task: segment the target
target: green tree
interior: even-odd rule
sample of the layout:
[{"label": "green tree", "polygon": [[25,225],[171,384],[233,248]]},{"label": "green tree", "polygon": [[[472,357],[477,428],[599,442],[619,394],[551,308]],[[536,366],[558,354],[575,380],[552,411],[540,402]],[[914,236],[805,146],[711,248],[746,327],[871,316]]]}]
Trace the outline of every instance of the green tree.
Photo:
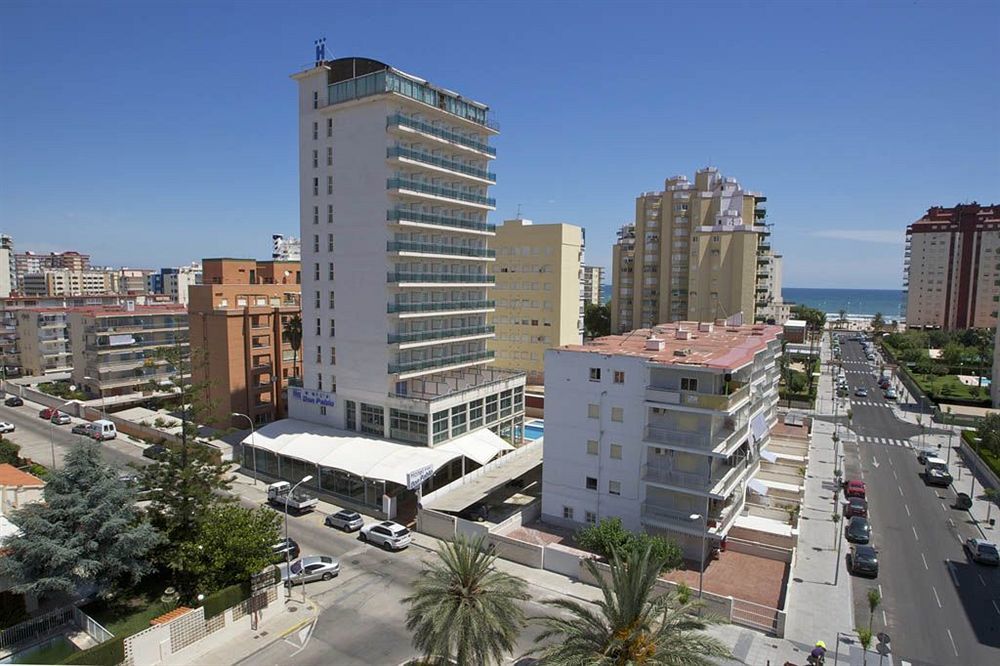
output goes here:
[{"label": "green tree", "polygon": [[987,414],[987,416],[979,421],[976,433],[980,441],[980,446],[995,455],[1000,456],[1000,414],[993,412]]},{"label": "green tree", "polygon": [[825,327],[826,321],[826,315],[821,310],[800,304],[797,304],[791,307],[791,318],[805,320],[808,326],[812,330],[821,330]]},{"label": "green tree", "polygon": [[45,502],[28,504],[10,515],[20,533],[4,540],[7,555],[0,559],[0,578],[6,577],[16,581],[12,589],[16,592],[40,595],[59,593],[71,595],[84,585],[96,585],[101,592],[108,592],[120,585],[132,585],[152,569],[147,556],[163,539],[136,507],[134,490],[127,484],[120,483],[116,471],[101,461],[100,447],[93,441],[82,441],[66,455],[64,468],[51,474],[43,491]]},{"label": "green tree", "polygon": [[20,446],[6,439],[0,437],[0,464],[9,464],[15,466],[15,467],[20,466]]},{"label": "green tree", "polygon": [[298,352],[301,347],[302,337],[302,321],[300,316],[297,314],[290,317],[285,323],[283,329],[283,337],[292,349],[293,355],[292,375],[298,377]]},{"label": "green tree", "polygon": [[954,341],[950,341],[941,349],[940,359],[942,363],[952,368],[956,368],[964,364],[967,356],[969,355],[969,351],[966,347],[959,343]]},{"label": "green tree", "polygon": [[867,598],[870,614],[868,626],[868,631],[871,632],[872,630],[875,611],[876,611],[882,600],[881,594],[877,588],[870,588],[867,594]]},{"label": "green tree", "polygon": [[437,550],[439,561],[429,563],[413,585],[413,593],[402,600],[408,607],[406,625],[411,632],[414,646],[421,651],[427,661],[454,659],[460,664],[499,664],[514,650],[518,635],[525,624],[524,613],[519,603],[529,599],[524,581],[494,568],[495,556],[484,551],[484,537],[471,541],[460,536],[456,541],[443,543]]},{"label": "green tree", "polygon": [[859,640],[864,650],[863,657],[863,666],[867,664],[867,658],[870,645],[871,646],[873,635],[871,630],[863,627],[856,628]]},{"label": "green tree", "polygon": [[281,515],[265,507],[247,508],[234,504],[220,504],[208,508],[194,538],[177,545],[176,561],[181,563],[185,576],[183,593],[191,596],[218,590],[245,581],[271,564],[273,556],[272,545],[280,539]]},{"label": "green tree", "polygon": [[843,325],[847,323],[847,313],[845,309],[840,309],[838,313],[838,324]]},{"label": "green tree", "polygon": [[880,334],[885,327],[885,320],[883,315],[881,312],[877,312],[874,316],[872,320],[871,325],[873,330],[876,335]]},{"label": "green tree", "polygon": [[695,601],[681,602],[676,594],[656,594],[655,585],[664,563],[654,558],[649,548],[628,550],[624,558],[612,557],[610,579],[605,578],[591,559],[583,564],[597,580],[603,598],[592,606],[565,597],[544,601],[558,613],[534,619],[544,628],[536,640],[538,656],[544,664],[556,666],[576,666],[583,664],[598,666],[634,665],[638,666],[709,665],[717,663],[716,658],[731,656],[723,643],[701,631],[719,620],[711,615],[694,615],[701,603]]},{"label": "green tree", "polygon": [[681,564],[683,557],[680,549],[673,541],[658,535],[650,535],[646,533],[634,533],[625,529],[619,517],[604,518],[594,525],[581,529],[575,536],[577,543],[582,547],[610,561],[616,553],[622,559],[630,550],[643,550],[649,547],[652,551],[654,559],[663,560],[665,569],[675,569]]},{"label": "green tree", "polygon": [[584,309],[584,324],[586,337],[591,338],[595,338],[609,335],[611,323],[610,308],[608,304],[597,305],[590,303],[586,303]]}]

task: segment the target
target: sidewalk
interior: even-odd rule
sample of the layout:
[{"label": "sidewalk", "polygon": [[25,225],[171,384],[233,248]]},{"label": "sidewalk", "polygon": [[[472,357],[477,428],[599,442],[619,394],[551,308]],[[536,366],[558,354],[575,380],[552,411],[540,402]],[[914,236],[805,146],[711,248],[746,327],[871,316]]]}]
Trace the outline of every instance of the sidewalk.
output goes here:
[{"label": "sidewalk", "polygon": [[[995,543],[1000,541],[1000,526],[990,526],[986,517],[994,519],[1000,524],[1000,507],[991,504],[983,498],[984,485],[981,478],[976,477],[973,493],[972,472],[959,453],[959,445],[961,429],[956,427],[952,436],[940,433],[926,434],[924,438],[925,446],[933,449],[940,447],[940,451],[937,455],[947,461],[949,456],[949,441],[952,446],[949,468],[953,476],[952,486],[956,492],[961,492],[972,495],[973,507],[968,511],[983,538]],[[920,440],[919,436],[910,441],[915,444]],[[948,425],[941,428],[948,429]]]}]

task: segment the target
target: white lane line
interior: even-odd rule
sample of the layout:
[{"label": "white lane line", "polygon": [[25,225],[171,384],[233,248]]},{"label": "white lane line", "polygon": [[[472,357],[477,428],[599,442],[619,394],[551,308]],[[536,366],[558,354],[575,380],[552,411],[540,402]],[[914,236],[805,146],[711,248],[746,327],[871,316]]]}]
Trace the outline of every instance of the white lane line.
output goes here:
[{"label": "white lane line", "polygon": [[960,586],[954,567],[954,563],[949,560],[947,564],[950,574],[956,587],[959,588]]},{"label": "white lane line", "polygon": [[992,603],[997,613],[1000,614],[1000,606],[998,606],[997,601],[993,600]]},{"label": "white lane line", "polygon": [[883,618],[883,624],[884,626],[888,626],[888,623],[886,613],[884,609],[882,610]]},{"label": "white lane line", "polygon": [[891,457],[889,457],[889,462],[890,466],[894,466],[894,465],[893,461]]},{"label": "white lane line", "polygon": [[984,587],[987,586],[986,582],[983,578],[981,574],[978,574],[979,579]]},{"label": "white lane line", "polygon": [[893,474],[895,479],[898,480],[898,476],[896,471],[894,470],[893,469]]},{"label": "white lane line", "polygon": [[953,527],[955,527],[955,523],[954,523],[953,519],[949,518],[948,520],[949,524]]},{"label": "white lane line", "polygon": [[885,596],[883,594],[882,588],[880,583],[878,584],[877,585],[880,598],[881,597]]},{"label": "white lane line", "polygon": [[942,510],[947,511],[946,504],[945,506],[944,502],[941,502],[940,505],[942,509]]},{"label": "white lane line", "polygon": [[908,516],[908,517],[911,516],[911,513],[909,509],[907,504],[904,504],[904,509],[905,509]]},{"label": "white lane line", "polygon": [[929,570],[929,568],[925,557],[923,553],[921,553],[921,557],[924,565],[925,566],[925,570]]},{"label": "white lane line", "polygon": [[916,531],[915,526],[911,526],[914,536],[917,541],[919,541],[919,538]]},{"label": "white lane line", "polygon": [[903,496],[903,492],[901,486],[898,485],[897,487],[900,495]]},{"label": "white lane line", "polygon": [[955,656],[958,656],[958,651],[953,637],[951,633],[950,629],[947,629],[947,632],[951,641],[951,642]]},{"label": "white lane line", "polygon": [[942,605],[939,597],[935,587],[933,585],[932,588],[937,604],[942,609]]}]

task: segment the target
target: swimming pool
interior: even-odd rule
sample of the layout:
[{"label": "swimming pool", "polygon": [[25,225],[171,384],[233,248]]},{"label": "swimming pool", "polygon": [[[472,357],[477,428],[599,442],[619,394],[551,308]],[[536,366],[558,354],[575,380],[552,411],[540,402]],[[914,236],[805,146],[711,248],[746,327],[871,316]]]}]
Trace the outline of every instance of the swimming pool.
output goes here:
[{"label": "swimming pool", "polygon": [[537,420],[524,424],[524,438],[529,441],[533,441],[543,437],[544,431],[544,422],[540,420]]}]

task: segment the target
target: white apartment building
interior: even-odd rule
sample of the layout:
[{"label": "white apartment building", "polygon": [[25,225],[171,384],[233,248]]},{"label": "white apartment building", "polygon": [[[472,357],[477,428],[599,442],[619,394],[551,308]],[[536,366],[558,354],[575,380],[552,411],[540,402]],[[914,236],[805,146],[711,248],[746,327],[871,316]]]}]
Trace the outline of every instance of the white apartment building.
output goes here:
[{"label": "white apartment building", "polygon": [[600,338],[586,345],[573,345],[547,351],[545,364],[546,396],[542,510],[543,520],[576,528],[609,517],[620,517],[627,529],[665,535],[679,543],[688,558],[697,559],[703,538],[717,542],[724,538],[740,513],[756,472],[776,419],[781,327],[762,325],[728,326],[719,321],[712,323],[679,322]]},{"label": "white apartment building", "polygon": [[301,242],[299,238],[288,236],[281,234],[272,234],[272,259],[280,261],[301,261]]},{"label": "white apartment building", "polygon": [[603,281],[604,268],[597,266],[585,266],[582,267],[582,285],[581,300],[585,304],[601,305],[601,292]]},{"label": "white apartment building", "polygon": [[13,239],[8,235],[4,234],[0,236],[0,298],[6,298],[10,295],[11,291],[16,289],[16,265],[14,257],[14,248]]},{"label": "white apartment building", "polygon": [[27,375],[42,376],[47,374],[62,373],[72,370],[73,356],[70,341],[68,311],[64,309],[22,309],[15,313],[17,350],[22,373]]},{"label": "white apartment building", "polygon": [[[488,120],[487,106],[366,57],[324,60],[292,77],[298,84],[301,259],[304,385],[288,390],[289,417],[304,426],[279,421],[257,431],[257,446],[276,458],[270,472],[288,478],[310,469],[317,488],[394,513],[396,505],[416,504],[414,492],[456,479],[470,462],[484,464],[522,439],[524,373],[493,369],[494,354],[486,345],[494,335],[487,317],[496,309],[490,295],[494,257],[488,246],[496,230],[486,217],[496,204],[487,194],[496,177],[487,167],[496,154],[488,139],[498,132]],[[287,450],[287,429],[316,445]],[[402,461],[391,470],[373,458],[386,456]],[[483,446],[473,453],[470,437]]]}]

